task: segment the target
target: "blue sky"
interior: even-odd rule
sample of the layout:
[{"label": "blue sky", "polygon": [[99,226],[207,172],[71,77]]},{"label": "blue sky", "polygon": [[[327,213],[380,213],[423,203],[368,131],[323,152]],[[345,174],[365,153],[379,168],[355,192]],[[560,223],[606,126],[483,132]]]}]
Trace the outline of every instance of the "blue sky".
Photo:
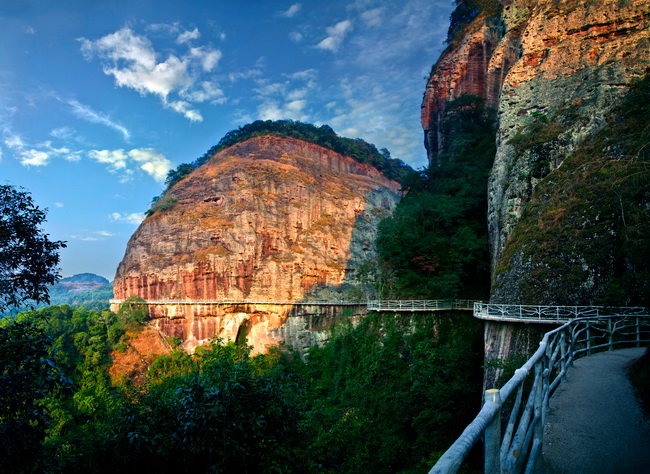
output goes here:
[{"label": "blue sky", "polygon": [[167,170],[201,155],[228,131],[256,119],[294,119],[317,124],[327,123],[343,136],[363,138],[419,169],[426,163],[419,118],[420,104],[428,72],[443,49],[452,0],[276,1],[272,0],[152,1],[50,1],[0,0],[0,183],[25,187],[39,206],[49,208],[46,230],[55,239],[68,241],[68,248],[62,251],[61,271],[65,275],[91,271],[112,279],[127,242],[154,196],[161,192]]}]

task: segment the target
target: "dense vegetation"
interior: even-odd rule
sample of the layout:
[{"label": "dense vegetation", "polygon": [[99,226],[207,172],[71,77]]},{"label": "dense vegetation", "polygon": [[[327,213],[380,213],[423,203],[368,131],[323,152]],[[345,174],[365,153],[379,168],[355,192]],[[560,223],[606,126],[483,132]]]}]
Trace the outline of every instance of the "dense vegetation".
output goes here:
[{"label": "dense vegetation", "polygon": [[385,295],[415,298],[486,298],[489,291],[489,263],[487,225],[487,182],[495,151],[494,111],[485,109],[482,98],[467,95],[449,103],[441,123],[442,132],[446,138],[439,161],[442,165],[421,172],[404,184],[408,191],[391,216],[380,223],[377,246],[385,271],[393,283]]},{"label": "dense vegetation", "polygon": [[391,158],[389,151],[385,148],[378,151],[376,147],[359,138],[353,139],[338,136],[329,126],[323,125],[319,127],[293,120],[266,121],[258,120],[229,132],[214,146],[192,163],[182,164],[169,172],[166,182],[168,189],[196,169],[207,162],[217,152],[253,137],[265,135],[300,139],[329,149],[343,155],[351,157],[362,163],[366,163],[376,168],[388,177],[400,182],[408,176],[413,169],[398,159]]},{"label": "dense vegetation", "polygon": [[0,389],[0,471],[61,470],[65,472],[171,471],[178,472],[409,472],[426,470],[465,425],[480,397],[481,326],[469,316],[441,315],[437,322],[430,318],[369,317],[356,327],[343,325],[327,346],[310,351],[308,363],[287,352],[251,357],[247,346],[216,342],[191,356],[177,350],[155,360],[149,369],[145,386],[133,386],[128,380],[113,386],[107,372],[110,352],[123,348],[126,331],[133,336],[144,315],[136,306],[119,314],[53,306],[4,319],[0,331]]},{"label": "dense vegetation", "polygon": [[[650,147],[650,132],[647,115],[650,105],[650,76],[633,86],[618,106],[611,111],[605,125],[596,135],[585,140],[574,153],[564,159],[562,166],[548,173],[548,163],[541,161],[539,170],[541,179],[512,234],[497,268],[497,284],[503,284],[502,276],[516,266],[521,273],[517,278],[521,301],[532,303],[561,304],[650,305]],[[525,149],[542,149],[548,141],[556,138],[562,114],[548,119],[541,115],[517,137],[516,145]],[[522,265],[530,267],[528,271],[521,272]]]}]

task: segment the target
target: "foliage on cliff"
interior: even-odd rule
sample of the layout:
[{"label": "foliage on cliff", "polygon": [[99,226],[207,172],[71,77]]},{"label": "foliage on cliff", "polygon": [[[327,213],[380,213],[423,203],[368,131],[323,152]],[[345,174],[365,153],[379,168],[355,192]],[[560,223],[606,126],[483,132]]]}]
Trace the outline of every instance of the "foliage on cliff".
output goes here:
[{"label": "foliage on cliff", "polygon": [[387,268],[393,271],[394,287],[390,296],[425,298],[485,298],[489,290],[488,241],[486,224],[487,206],[487,182],[495,151],[494,111],[484,109],[482,98],[467,95],[449,103],[441,123],[441,132],[446,135],[445,147],[440,157],[440,166],[424,171],[405,184],[409,192],[398,205],[392,216],[381,222],[377,244],[379,254]]},{"label": "foliage on cliff", "polygon": [[487,15],[492,15],[500,11],[501,7],[501,3],[497,0],[456,0],[456,6],[450,16],[450,23],[446,42],[453,45],[455,41],[459,38],[467,27],[479,14],[484,13]]},{"label": "foliage on cliff", "polygon": [[289,138],[295,138],[327,148],[342,155],[351,157],[359,162],[368,164],[376,168],[389,178],[400,182],[408,176],[413,170],[399,159],[391,158],[389,151],[385,149],[378,150],[374,145],[368,143],[361,139],[352,139],[338,136],[329,126],[323,125],[319,127],[293,120],[265,121],[259,120],[240,127],[227,133],[220,141],[192,163],[182,164],[169,172],[166,182],[168,189],[188,175],[195,169],[206,163],[213,155],[224,149],[253,137],[267,135]]},{"label": "foliage on cliff", "polygon": [[[650,129],[646,112],[650,109],[650,77],[635,84],[610,114],[604,127],[594,136],[587,138],[574,153],[564,159],[562,166],[548,174],[537,186],[509,240],[497,268],[497,286],[509,285],[508,293],[526,303],[549,304],[577,304],[650,305]],[[537,144],[536,137],[530,136],[527,141]],[[514,269],[526,267],[526,271],[514,273]]]},{"label": "foliage on cliff", "polygon": [[308,391],[312,416],[308,420],[316,435],[311,447],[313,454],[325,472],[425,472],[434,464],[437,458],[460,433],[474,415],[467,407],[476,405],[480,399],[482,344],[481,324],[469,316],[451,312],[427,318],[381,314],[364,318],[358,326],[343,328],[325,347],[310,349],[308,361],[301,370]]},{"label": "foliage on cliff", "polygon": [[[179,351],[157,358],[148,370],[146,384],[135,386],[127,380],[121,385],[112,385],[107,372],[111,351],[119,349],[126,329],[134,330],[142,320],[137,310],[116,314],[60,306],[28,312],[2,321],[0,344],[4,372],[0,381],[7,390],[1,392],[0,445],[30,456],[15,457],[0,449],[0,471],[14,472],[40,470],[55,472],[177,471],[182,472],[392,472],[427,469],[473,414],[466,407],[479,401],[481,341],[480,325],[473,318],[450,314],[427,319],[375,314],[354,327],[342,326],[326,347],[311,350],[308,362],[280,351],[251,358],[248,346],[217,341],[191,355]],[[25,410],[9,403],[14,398]]]}]

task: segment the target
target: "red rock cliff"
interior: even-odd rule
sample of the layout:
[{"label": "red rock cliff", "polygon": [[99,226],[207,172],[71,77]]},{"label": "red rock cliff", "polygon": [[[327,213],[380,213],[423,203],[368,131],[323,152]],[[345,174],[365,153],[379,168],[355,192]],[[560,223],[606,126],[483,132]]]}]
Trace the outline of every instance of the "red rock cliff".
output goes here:
[{"label": "red rock cliff", "polygon": [[[355,282],[355,271],[362,262],[374,258],[373,244],[378,220],[392,210],[399,198],[399,186],[372,167],[313,144],[294,139],[263,136],[250,139],[217,153],[206,163],[170,189],[164,196],[175,204],[170,209],[156,212],[145,219],[129,241],[124,258],[118,268],[114,284],[115,297],[121,300],[136,295],[146,300],[228,300],[240,302],[291,302],[337,295],[342,285]],[[235,307],[230,313],[211,313],[209,309],[186,307],[181,314],[172,307],[157,306],[151,308],[157,324],[164,332],[181,337],[192,346],[219,335],[233,340],[241,322],[250,318]],[[258,315],[253,323],[266,324],[260,334],[283,323],[288,306],[271,315]],[[239,315],[230,324],[226,320],[235,314]]]},{"label": "red rock cliff", "polygon": [[[422,122],[430,163],[435,166],[440,143],[444,140],[436,127],[447,102],[464,94],[478,95],[486,99],[487,105],[498,107],[497,151],[490,179],[488,220],[493,269],[498,262],[504,247],[539,179],[531,170],[539,163],[551,163],[549,172],[561,165],[563,159],[575,149],[576,145],[602,127],[604,115],[625,92],[631,82],[650,71],[650,0],[502,0],[498,15],[479,14],[464,30],[441,57],[432,70],[422,104]],[[517,151],[510,140],[535,118],[540,116],[557,119],[561,125],[553,143],[539,150]]]}]

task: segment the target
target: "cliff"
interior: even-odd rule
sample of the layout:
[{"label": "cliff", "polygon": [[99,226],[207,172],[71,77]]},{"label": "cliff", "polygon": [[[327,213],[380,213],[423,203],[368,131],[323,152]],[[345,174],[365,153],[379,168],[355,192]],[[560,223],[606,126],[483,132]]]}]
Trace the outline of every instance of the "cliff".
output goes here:
[{"label": "cliff", "polygon": [[[500,302],[551,304],[588,304],[606,300],[607,284],[599,274],[626,265],[616,250],[590,259],[576,255],[570,259],[563,258],[564,250],[581,241],[598,242],[610,232],[619,232],[620,228],[598,229],[598,213],[586,214],[592,197],[578,192],[591,176],[587,173],[574,175],[573,214],[559,206],[555,208],[555,222],[570,230],[563,234],[563,241],[550,258],[563,261],[560,266],[542,262],[524,248],[527,237],[513,238],[540,183],[544,184],[545,197],[541,206],[566,193],[555,179],[564,162],[592,140],[607,124],[607,118],[629,90],[631,84],[643,77],[650,69],[650,1],[586,0],[512,0],[495,7],[494,2],[481,1],[483,9],[456,37],[433,69],[427,85],[422,108],[422,122],[430,163],[437,164],[439,148],[446,136],[439,134],[438,124],[448,102],[465,94],[477,95],[498,110],[495,159],[488,185],[488,220],[493,285],[492,300]],[[600,147],[600,157],[607,161],[626,158],[625,153],[615,147],[606,152]],[[535,225],[527,226],[526,236],[536,235],[549,220],[537,220]],[[600,192],[609,193],[607,200],[618,201],[615,190],[602,185]],[[584,268],[569,279],[560,277],[578,267]],[[530,290],[543,285],[554,287],[552,291]],[[643,198],[630,202],[643,206]],[[613,299],[611,303],[621,304],[626,302]],[[538,245],[551,245],[546,240]],[[622,250],[628,243],[619,244]]]},{"label": "cliff", "polygon": [[[122,299],[135,296],[148,300],[191,300],[198,303],[210,300],[244,302],[294,302],[317,299],[339,299],[346,292],[361,291],[357,272],[362,263],[374,259],[374,241],[377,222],[392,210],[399,198],[399,185],[385,177],[373,167],[319,146],[296,139],[260,136],[236,144],[219,152],[172,187],[159,201],[158,210],[146,218],[131,238],[116,274],[114,286],[115,298]],[[240,327],[245,323],[250,342],[260,349],[279,340],[265,336],[285,322],[290,306],[256,309],[254,314],[245,313],[236,305],[220,307],[186,305],[182,311],[173,306],[157,305],[150,308],[156,326],[169,335],[180,337],[188,350],[217,336],[235,340]]]}]

